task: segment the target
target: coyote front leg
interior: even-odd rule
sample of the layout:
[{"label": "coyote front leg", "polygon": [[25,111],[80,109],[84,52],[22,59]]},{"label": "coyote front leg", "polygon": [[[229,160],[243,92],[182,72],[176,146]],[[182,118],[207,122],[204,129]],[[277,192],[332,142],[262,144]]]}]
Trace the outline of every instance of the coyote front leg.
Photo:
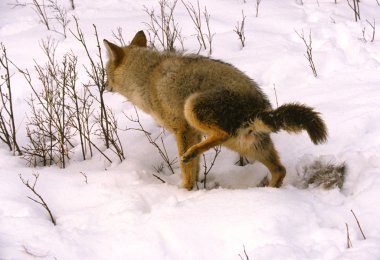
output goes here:
[{"label": "coyote front leg", "polygon": [[[184,163],[181,159],[180,164],[182,179],[182,184],[185,189],[192,190],[193,186],[198,179],[199,169],[199,158],[195,158],[192,162],[188,163]],[[199,134],[193,131],[185,130],[186,131],[181,131],[175,134],[180,158],[182,158],[183,154],[192,146],[200,142],[201,138]]]}]

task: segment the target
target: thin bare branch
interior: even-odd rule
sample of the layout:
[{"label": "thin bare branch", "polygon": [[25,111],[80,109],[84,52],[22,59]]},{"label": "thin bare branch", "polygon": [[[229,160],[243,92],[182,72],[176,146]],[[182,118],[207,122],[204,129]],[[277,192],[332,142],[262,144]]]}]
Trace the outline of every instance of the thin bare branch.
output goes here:
[{"label": "thin bare branch", "polygon": [[56,222],[50,209],[45,201],[41,195],[36,191],[35,187],[37,183],[39,176],[39,174],[33,174],[34,180],[34,181],[31,185],[29,181],[30,180],[26,180],[21,176],[23,175],[19,174],[19,177],[22,182],[37,198],[37,199],[31,198],[33,197],[28,196],[29,199],[44,207],[47,212],[48,212],[51,222],[55,225],[56,225]]},{"label": "thin bare branch", "polygon": [[346,233],[347,247],[348,249],[353,247],[352,242],[350,238],[349,230],[348,225],[349,224],[345,223],[346,227]]},{"label": "thin bare branch", "polygon": [[309,38],[310,39],[306,40],[303,30],[302,31],[301,33],[295,31],[300,38],[301,38],[305,45],[306,49],[306,54],[304,54],[305,58],[309,61],[310,68],[311,68],[313,73],[315,77],[317,77],[317,73],[313,58],[312,49],[312,40],[311,29],[309,33]]},{"label": "thin bare branch", "polygon": [[245,46],[245,39],[246,41],[245,32],[245,21],[246,15],[245,17],[244,12],[242,9],[242,19],[241,23],[238,21],[236,26],[235,27],[234,31],[238,36],[241,42],[243,49]]},{"label": "thin bare branch", "polygon": [[356,221],[362,235],[364,240],[366,239],[366,236],[365,236],[361,226],[358,220],[358,219],[355,214],[353,210],[351,208],[351,213],[352,213]]}]

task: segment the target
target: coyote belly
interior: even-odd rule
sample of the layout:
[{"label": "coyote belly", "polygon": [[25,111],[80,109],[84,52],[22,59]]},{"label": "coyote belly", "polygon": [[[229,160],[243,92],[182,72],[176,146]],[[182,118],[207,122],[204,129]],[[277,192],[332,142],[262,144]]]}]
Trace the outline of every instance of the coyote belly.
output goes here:
[{"label": "coyote belly", "polygon": [[[128,47],[120,47],[104,40],[108,52],[109,60],[107,65],[108,83],[108,88],[125,96],[138,107],[151,115],[164,127],[169,130],[175,135],[179,153],[183,187],[190,190],[198,179],[199,169],[199,155],[211,148],[221,144],[250,159],[258,160],[268,168],[272,176],[268,186],[275,187],[280,187],[287,171],[282,165],[270,137],[270,133],[282,130],[293,132],[307,131],[313,143],[317,144],[327,141],[327,130],[324,122],[316,111],[307,106],[295,103],[283,105],[276,109],[272,109],[269,100],[255,82],[230,64],[196,55],[185,55],[155,51],[147,48],[147,41],[144,33],[140,31],[136,35]],[[206,139],[202,140],[203,135],[207,135]]]}]

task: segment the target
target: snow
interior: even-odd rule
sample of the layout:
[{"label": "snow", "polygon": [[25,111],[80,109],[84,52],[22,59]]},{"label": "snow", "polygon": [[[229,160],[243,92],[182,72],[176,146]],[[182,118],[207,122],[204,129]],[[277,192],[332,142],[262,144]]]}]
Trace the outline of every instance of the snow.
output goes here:
[{"label": "snow", "polygon": [[[259,16],[255,17],[256,1],[224,0],[220,1],[200,1],[201,9],[205,4],[211,16],[211,29],[214,33],[212,57],[231,63],[246,73],[260,84],[274,106],[296,101],[310,105],[320,111],[329,129],[329,140],[325,145],[313,146],[306,134],[292,135],[282,132],[272,136],[288,173],[281,188],[256,187],[269,172],[265,167],[256,163],[240,167],[235,165],[238,156],[224,148],[207,178],[207,189],[199,183],[199,190],[188,191],[180,188],[181,179],[177,162],[174,176],[167,171],[158,173],[153,169],[161,163],[161,157],[140,131],[120,131],[126,157],[122,163],[108,163],[98,152],[89,160],[73,159],[65,170],[56,166],[28,168],[24,159],[12,156],[5,145],[0,144],[0,259],[238,259],[246,253],[252,259],[380,259],[380,108],[380,36],[376,34],[374,42],[369,42],[372,30],[366,20],[380,22],[380,9],[375,0],[360,1],[362,19],[355,23],[353,12],[344,0],[303,1],[287,0],[265,0],[260,3]],[[6,46],[9,57],[20,67],[33,71],[34,61],[42,62],[46,59],[39,45],[40,40],[49,37],[58,40],[57,58],[71,50],[78,55],[81,63],[86,63],[86,54],[71,33],[65,40],[61,35],[46,30],[30,7],[12,7],[9,1],[0,1],[0,41]],[[129,41],[138,30],[148,28],[143,24],[149,20],[143,10],[144,6],[158,8],[157,1],[112,0],[108,1],[77,0],[75,10],[70,10],[68,15],[76,15],[93,52],[96,52],[92,23],[97,26],[100,37],[115,41],[112,37],[112,30],[122,26],[125,39]],[[302,187],[302,166],[320,158],[333,163],[347,163],[347,172],[343,187],[326,190],[319,187]],[[27,141],[24,130],[28,107],[25,101],[31,92],[24,79],[12,68],[15,74],[12,79],[19,142],[24,146]],[[187,52],[196,52],[198,48],[193,25],[180,1],[176,10],[176,18],[182,29]],[[121,128],[132,127],[122,114],[135,115],[132,105],[119,95],[108,93],[106,101],[120,119]],[[35,173],[40,175],[35,189],[42,195],[56,219],[57,225],[52,224],[44,208],[26,197],[33,195],[20,180],[19,175],[32,181]],[[306,36],[312,31],[313,51],[318,77],[314,77],[304,56],[305,46],[296,33],[303,30]],[[241,21],[241,10],[246,14],[246,47],[242,48],[239,40],[233,31],[237,21]],[[156,136],[162,131],[149,115],[139,112],[144,127]],[[163,136],[170,158],[177,157],[174,137],[166,131]],[[355,212],[365,235],[364,240],[351,210]],[[346,223],[353,247],[347,248]],[[362,30],[365,26],[367,42],[363,40]],[[211,151],[206,155],[210,164],[213,155]],[[74,29],[75,24],[72,20],[68,27]],[[167,183],[162,182],[152,175],[157,175]],[[67,6],[69,1],[58,1]]]}]

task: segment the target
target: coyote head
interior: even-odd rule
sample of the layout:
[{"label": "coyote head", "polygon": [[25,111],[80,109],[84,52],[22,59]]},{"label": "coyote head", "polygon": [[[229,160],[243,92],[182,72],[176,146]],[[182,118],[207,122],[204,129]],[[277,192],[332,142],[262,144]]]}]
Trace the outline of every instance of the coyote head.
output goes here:
[{"label": "coyote head", "polygon": [[111,91],[114,89],[119,89],[124,79],[123,76],[124,76],[123,69],[121,65],[128,65],[128,55],[129,51],[133,48],[143,47],[147,47],[147,40],[145,35],[143,31],[139,31],[134,37],[129,46],[124,47],[120,47],[104,39],[104,44],[107,50],[109,60],[106,67],[107,73],[107,89]]}]

